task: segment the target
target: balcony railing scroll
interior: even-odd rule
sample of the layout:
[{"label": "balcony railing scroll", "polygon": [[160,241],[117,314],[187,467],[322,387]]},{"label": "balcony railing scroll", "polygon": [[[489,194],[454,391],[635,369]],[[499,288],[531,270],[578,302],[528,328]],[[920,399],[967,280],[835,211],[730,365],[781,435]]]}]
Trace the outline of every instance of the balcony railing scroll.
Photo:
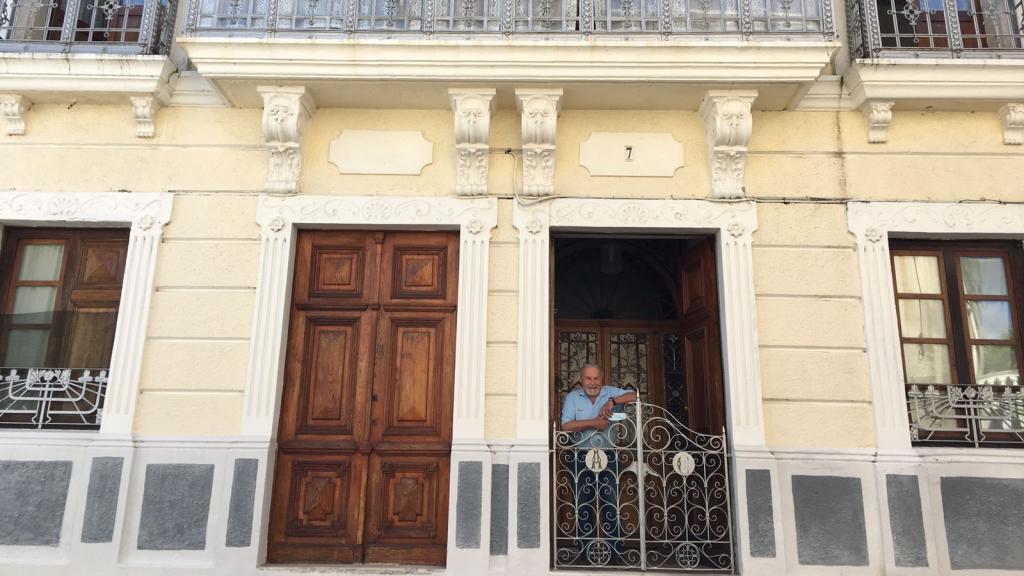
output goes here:
[{"label": "balcony railing scroll", "polygon": [[0,0],[0,52],[98,52],[136,54],[166,54],[173,36],[176,0]]},{"label": "balcony railing scroll", "polygon": [[107,390],[108,374],[106,369],[32,368],[5,368],[0,368],[0,427],[36,429],[98,429],[101,423],[103,405]]},{"label": "balcony railing scroll", "polygon": [[395,37],[404,35],[427,37],[459,35],[463,36],[506,37],[522,35],[562,37],[619,36],[648,35],[667,39],[680,35],[759,37],[805,37],[829,40],[835,38],[831,0],[190,0],[185,35],[327,37],[349,38],[355,36]]},{"label": "balcony railing scroll", "polygon": [[1024,447],[1024,389],[1020,375],[991,379],[982,384],[912,384],[907,386],[907,399],[911,438],[914,443],[920,445],[962,445],[999,447],[1003,446]]},{"label": "balcony railing scroll", "polygon": [[847,0],[847,17],[851,55],[855,58],[897,57],[904,56],[963,57],[993,56],[1000,53],[1012,56],[1024,56],[1024,0]]}]

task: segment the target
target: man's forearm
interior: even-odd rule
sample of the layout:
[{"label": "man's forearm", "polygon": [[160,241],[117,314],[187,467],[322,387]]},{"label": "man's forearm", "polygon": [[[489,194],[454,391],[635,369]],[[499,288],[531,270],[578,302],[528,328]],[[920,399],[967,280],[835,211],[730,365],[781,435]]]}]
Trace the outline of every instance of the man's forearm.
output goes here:
[{"label": "man's forearm", "polygon": [[635,391],[631,391],[620,395],[619,397],[612,398],[613,404],[618,405],[626,404],[634,402],[637,400],[637,395]]},{"label": "man's forearm", "polygon": [[588,419],[584,420],[572,420],[562,424],[562,430],[568,432],[575,432],[590,429],[597,429],[596,420],[598,419]]}]

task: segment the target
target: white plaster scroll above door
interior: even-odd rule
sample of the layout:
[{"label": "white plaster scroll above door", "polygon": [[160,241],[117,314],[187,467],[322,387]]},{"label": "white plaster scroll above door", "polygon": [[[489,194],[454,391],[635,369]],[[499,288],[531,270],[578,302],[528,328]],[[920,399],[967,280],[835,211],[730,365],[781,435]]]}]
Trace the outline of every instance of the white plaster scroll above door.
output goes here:
[{"label": "white plaster scroll above door", "polygon": [[593,132],[588,139],[580,144],[579,157],[579,164],[588,170],[591,176],[664,177],[672,177],[677,169],[683,166],[684,158],[682,144],[674,139],[670,133]]},{"label": "white plaster scroll above door", "polygon": [[433,162],[433,143],[429,141],[418,131],[358,130],[345,130],[329,145],[329,161],[338,167],[339,172],[343,174],[400,175],[419,175],[424,167]]}]

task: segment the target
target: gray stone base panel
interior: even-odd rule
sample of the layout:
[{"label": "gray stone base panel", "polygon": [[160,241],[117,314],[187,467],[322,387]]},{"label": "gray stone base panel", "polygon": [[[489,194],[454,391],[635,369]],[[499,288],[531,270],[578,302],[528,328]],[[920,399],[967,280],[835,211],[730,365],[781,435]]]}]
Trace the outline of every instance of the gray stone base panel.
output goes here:
[{"label": "gray stone base panel", "polygon": [[[240,441],[135,441],[134,445],[20,444],[0,439],[0,574],[63,575],[258,576],[260,545],[266,534],[267,474],[273,468],[271,445]],[[733,512],[744,532],[737,535],[737,558],[743,574],[810,576],[1024,575],[1024,453],[969,461],[937,458],[878,463],[864,453],[785,452],[735,462]],[[510,567],[528,552],[539,556],[530,576],[544,576],[550,526],[546,526],[546,465],[514,458],[508,463],[463,462],[455,475],[459,494],[468,495],[452,516],[457,542],[490,552],[491,566]],[[486,520],[479,513],[486,505],[490,512]]]}]

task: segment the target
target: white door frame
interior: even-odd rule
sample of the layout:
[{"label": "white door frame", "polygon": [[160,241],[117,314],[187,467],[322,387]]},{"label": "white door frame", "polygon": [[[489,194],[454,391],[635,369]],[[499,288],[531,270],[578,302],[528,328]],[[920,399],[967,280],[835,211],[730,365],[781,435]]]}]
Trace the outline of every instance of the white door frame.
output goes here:
[{"label": "white door frame", "polygon": [[[487,549],[482,544],[476,548],[456,548],[455,530],[459,461],[482,461],[481,501],[489,503],[490,455],[484,440],[484,394],[489,246],[491,230],[497,223],[497,200],[490,198],[375,196],[258,196],[257,220],[261,228],[261,246],[252,333],[241,426],[242,435],[266,440],[271,451],[277,435],[295,252],[294,244],[297,228],[405,230],[460,230],[460,239],[454,385],[454,414],[449,506],[448,566],[487,565]],[[272,451],[257,490],[257,502],[261,502],[258,562],[265,561],[274,460]],[[489,508],[481,513],[480,542],[489,542]]]},{"label": "white door frame", "polygon": [[[520,527],[516,506],[510,506],[509,570],[546,571],[549,560],[550,522],[548,506],[550,499],[550,477],[548,451],[549,424],[550,316],[549,288],[550,244],[551,232],[714,234],[716,241],[727,423],[733,454],[766,458],[766,449],[759,363],[756,311],[752,263],[752,235],[757,227],[756,204],[752,201],[712,201],[696,199],[635,199],[557,198],[545,202],[515,205],[513,221],[519,232],[519,272],[517,366],[517,441],[510,457],[510,502],[515,502],[518,490],[514,470],[519,464],[538,463],[541,469],[540,548],[519,548],[517,534]],[[737,521],[734,539],[746,533],[745,485],[737,480],[733,516]],[[758,563],[742,545],[739,559],[750,568]],[[774,467],[768,458],[760,467]]]}]

